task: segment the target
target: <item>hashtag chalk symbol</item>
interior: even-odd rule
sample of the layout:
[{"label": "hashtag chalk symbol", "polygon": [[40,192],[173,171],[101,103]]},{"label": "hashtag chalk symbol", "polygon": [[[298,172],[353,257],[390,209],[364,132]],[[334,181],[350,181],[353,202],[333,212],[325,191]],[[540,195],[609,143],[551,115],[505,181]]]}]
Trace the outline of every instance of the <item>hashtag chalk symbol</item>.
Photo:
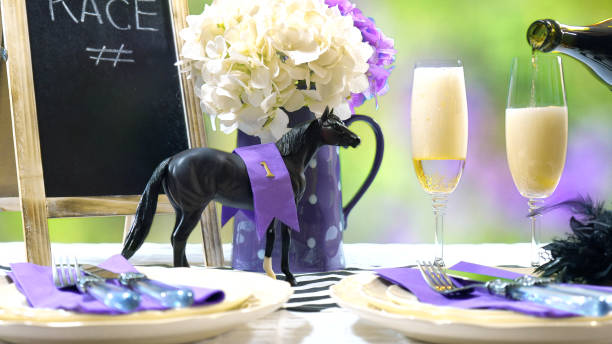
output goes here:
[{"label": "hashtag chalk symbol", "polygon": [[[89,56],[89,58],[96,61],[95,66],[99,65],[100,61],[113,61],[113,67],[116,67],[119,62],[134,63],[135,61],[134,59],[122,58],[121,54],[131,54],[134,52],[131,50],[124,50],[124,44],[121,44],[120,49],[107,49],[105,45],[100,49],[94,48],[86,48],[86,52],[92,52],[97,53],[97,56]],[[110,55],[115,57],[105,57]]]}]

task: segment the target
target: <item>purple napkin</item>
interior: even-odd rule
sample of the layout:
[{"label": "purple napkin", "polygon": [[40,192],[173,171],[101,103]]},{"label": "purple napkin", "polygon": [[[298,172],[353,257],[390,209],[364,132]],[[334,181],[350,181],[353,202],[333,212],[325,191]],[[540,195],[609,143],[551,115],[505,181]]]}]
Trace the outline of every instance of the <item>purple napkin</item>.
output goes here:
[{"label": "purple napkin", "polygon": [[[61,309],[85,313],[116,314],[124,314],[109,308],[89,295],[81,294],[76,290],[58,290],[53,283],[51,268],[46,266],[41,266],[29,263],[16,263],[11,265],[11,271],[9,275],[14,282],[17,288],[26,298],[30,306],[37,308]],[[194,293],[194,305],[208,305],[221,302],[225,296],[223,291],[219,290],[197,287],[190,287]],[[99,265],[99,266],[116,273],[129,272],[138,272],[122,255],[114,255]],[[141,305],[134,311],[155,310],[169,309],[161,305],[154,299],[145,295],[141,295]]]},{"label": "purple napkin", "polygon": [[[553,309],[540,305],[529,302],[506,299],[488,294],[486,291],[477,289],[470,295],[459,298],[448,298],[432,290],[426,283],[418,269],[414,268],[398,267],[400,268],[388,268],[375,270],[381,277],[395,284],[397,284],[409,290],[422,302],[440,306],[447,306],[470,309],[491,309],[510,310],[534,316],[556,318],[576,316],[576,314]],[[504,278],[512,279],[522,276],[520,274],[504,270],[471,263],[465,262],[461,262],[450,268],[454,270],[482,274]],[[612,292],[612,288],[608,287],[598,287],[590,286],[591,288],[603,291]],[[461,286],[461,280],[454,279],[457,284]]]}]

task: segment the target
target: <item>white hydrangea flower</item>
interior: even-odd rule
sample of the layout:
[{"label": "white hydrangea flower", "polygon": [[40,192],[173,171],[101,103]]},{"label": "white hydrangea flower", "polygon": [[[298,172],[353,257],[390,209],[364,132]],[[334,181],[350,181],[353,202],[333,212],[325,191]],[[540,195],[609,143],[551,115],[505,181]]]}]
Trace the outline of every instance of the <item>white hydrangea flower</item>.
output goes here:
[{"label": "white hydrangea flower", "polygon": [[366,75],[369,66],[367,62],[373,52],[371,46],[363,42],[360,31],[354,26],[351,16],[343,17],[337,7],[330,8],[321,0],[214,0],[211,5],[206,5],[202,14],[187,17],[188,27],[179,33],[184,41],[181,55],[184,65],[194,82],[202,110],[210,116],[214,129],[218,121],[220,129],[227,133],[239,129],[250,135],[257,135],[265,142],[275,141],[288,131],[289,118],[285,111],[292,112],[307,105],[313,113],[320,117],[326,107],[332,107],[340,118],[347,119],[351,114],[347,100],[351,93],[361,93],[369,87]]}]

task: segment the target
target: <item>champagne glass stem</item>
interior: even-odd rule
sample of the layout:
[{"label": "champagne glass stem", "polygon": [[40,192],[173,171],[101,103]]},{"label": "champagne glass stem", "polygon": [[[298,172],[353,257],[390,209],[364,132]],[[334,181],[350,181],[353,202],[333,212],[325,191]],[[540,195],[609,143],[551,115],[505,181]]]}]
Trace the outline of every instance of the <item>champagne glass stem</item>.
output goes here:
[{"label": "champagne glass stem", "polygon": [[439,194],[435,195],[432,195],[432,206],[435,219],[435,229],[434,236],[435,248],[435,252],[434,264],[443,267],[444,265],[444,216],[446,211],[448,199],[448,195],[444,194]]},{"label": "champagne glass stem", "polygon": [[[531,264],[534,268],[540,266],[541,255],[540,254],[540,219],[541,215],[540,214],[536,215],[530,216],[531,230]],[[531,198],[528,202],[529,210],[530,215],[541,206],[541,200]]]}]

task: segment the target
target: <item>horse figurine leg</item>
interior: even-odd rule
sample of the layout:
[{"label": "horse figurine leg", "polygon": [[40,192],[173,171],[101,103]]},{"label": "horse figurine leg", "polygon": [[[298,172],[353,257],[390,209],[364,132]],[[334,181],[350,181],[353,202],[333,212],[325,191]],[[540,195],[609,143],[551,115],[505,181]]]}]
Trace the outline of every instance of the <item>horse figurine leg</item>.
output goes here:
[{"label": "horse figurine leg", "polygon": [[289,251],[291,239],[290,233],[291,229],[285,224],[281,224],[282,242],[282,250],[281,265],[281,269],[285,276],[285,280],[291,284],[291,286],[296,286],[297,283],[293,275],[290,271],[289,266]]},{"label": "horse figurine leg", "polygon": [[[289,269],[289,258],[290,236],[290,228],[281,222],[280,224],[282,236],[282,248],[281,269],[285,276],[285,280],[293,286],[296,286],[296,281]],[[263,262],[263,269],[269,277],[276,279],[276,276],[273,270],[271,258],[274,244],[275,236],[274,229],[279,220],[274,220],[267,229],[266,234],[266,241],[265,254]]]},{"label": "horse figurine leg", "polygon": [[173,248],[174,260],[174,267],[190,267],[186,257],[185,251],[187,240],[189,236],[197,224],[200,219],[203,209],[201,209],[194,211],[186,211],[183,209],[176,209],[176,222],[175,227],[171,236],[171,243]]},{"label": "horse figurine leg", "polygon": [[266,232],[266,241],[265,254],[263,262],[263,268],[267,275],[272,278],[276,280],[276,276],[273,270],[271,258],[274,244],[275,236],[274,228],[277,220],[273,220],[270,224]]}]

